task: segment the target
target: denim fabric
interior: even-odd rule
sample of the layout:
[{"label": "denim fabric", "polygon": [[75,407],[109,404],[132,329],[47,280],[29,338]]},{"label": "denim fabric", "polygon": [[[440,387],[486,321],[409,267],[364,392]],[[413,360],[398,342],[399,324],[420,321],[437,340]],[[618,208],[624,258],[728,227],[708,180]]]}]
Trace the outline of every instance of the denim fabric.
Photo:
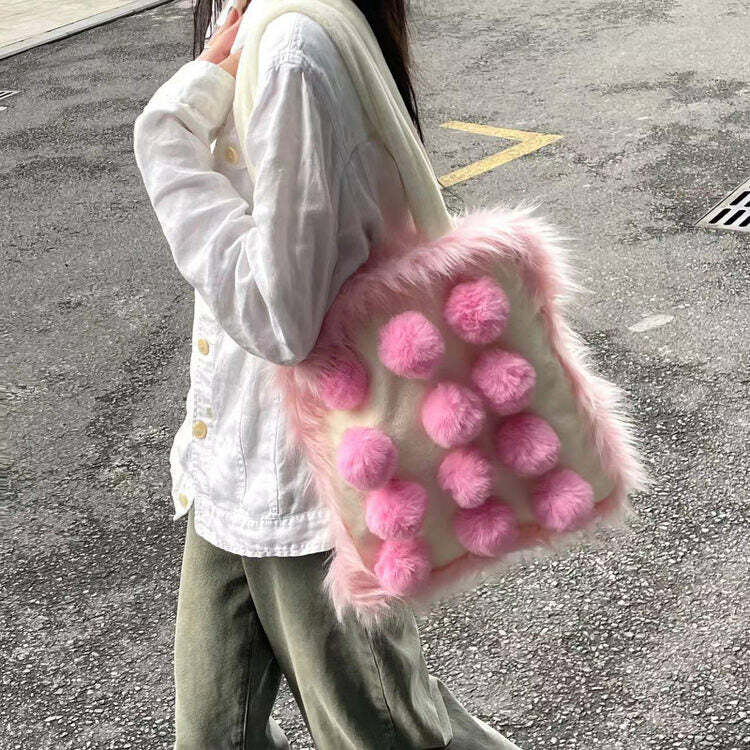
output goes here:
[{"label": "denim fabric", "polygon": [[415,750],[445,748],[452,750],[518,750],[515,745],[467,712],[439,680],[427,672],[414,616],[405,608],[379,630],[369,634],[353,618],[340,625],[322,588],[328,554],[323,552],[294,557],[243,557],[217,548],[195,533],[192,508],[189,514],[180,585],[175,644],[176,720],[176,750],[283,750],[290,746],[270,713],[284,673],[318,750]]}]

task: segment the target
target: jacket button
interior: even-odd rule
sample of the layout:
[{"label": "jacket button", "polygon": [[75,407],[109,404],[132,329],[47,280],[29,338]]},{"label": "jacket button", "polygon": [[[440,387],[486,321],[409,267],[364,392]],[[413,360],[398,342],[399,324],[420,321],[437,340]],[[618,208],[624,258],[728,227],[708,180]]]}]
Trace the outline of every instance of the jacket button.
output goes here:
[{"label": "jacket button", "polygon": [[239,161],[239,155],[237,150],[232,146],[228,146],[225,151],[225,156],[228,162],[235,164]]},{"label": "jacket button", "polygon": [[185,508],[188,506],[189,500],[187,496],[183,493],[181,493],[178,497],[179,502],[182,507]]},{"label": "jacket button", "polygon": [[206,437],[207,431],[207,425],[203,421],[199,420],[194,423],[192,428],[193,436],[198,439],[202,439]]},{"label": "jacket button", "polygon": [[199,351],[202,355],[207,355],[209,351],[209,345],[206,339],[200,338],[197,342],[197,347]]}]

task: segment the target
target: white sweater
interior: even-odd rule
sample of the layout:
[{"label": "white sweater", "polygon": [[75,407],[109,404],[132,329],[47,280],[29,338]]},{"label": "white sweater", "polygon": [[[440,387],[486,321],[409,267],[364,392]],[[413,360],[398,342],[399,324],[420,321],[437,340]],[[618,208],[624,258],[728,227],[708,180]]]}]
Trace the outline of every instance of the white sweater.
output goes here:
[{"label": "white sweater", "polygon": [[296,12],[272,20],[260,45],[258,87],[244,147],[255,168],[255,184],[245,166],[232,111],[235,78],[207,61],[189,61],[158,89],[134,123],[134,152],[145,186],[179,272],[196,291],[187,415],[175,438],[170,456],[175,519],[194,504],[196,531],[212,544],[247,556],[300,555],[331,548],[326,511],[311,487],[305,487],[309,472],[303,458],[284,452],[286,424],[278,394],[262,388],[270,363],[290,365],[303,359],[314,345],[325,312],[344,280],[366,260],[371,244],[408,217],[404,189],[393,157],[370,135],[354,84],[329,36],[315,21]]}]

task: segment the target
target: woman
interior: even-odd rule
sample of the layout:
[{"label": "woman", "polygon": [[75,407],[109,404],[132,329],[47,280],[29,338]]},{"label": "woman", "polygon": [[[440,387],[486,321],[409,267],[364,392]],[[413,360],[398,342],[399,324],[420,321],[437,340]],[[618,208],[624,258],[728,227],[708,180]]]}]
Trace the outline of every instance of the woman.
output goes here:
[{"label": "woman", "polygon": [[[176,517],[188,516],[179,594],[175,643],[176,749],[287,748],[288,742],[270,714],[283,672],[317,747],[327,750],[401,750],[450,747],[454,750],[511,750],[516,746],[464,710],[442,683],[427,673],[413,614],[406,609],[378,633],[367,633],[352,616],[340,626],[322,586],[331,542],[326,508],[312,490],[303,458],[284,451],[286,425],[278,395],[266,386],[272,365],[291,365],[305,358],[316,341],[326,310],[346,278],[367,259],[371,246],[410,218],[397,166],[388,152],[372,136],[345,65],[323,28],[304,14],[286,13],[274,20],[263,35],[259,56],[259,86],[245,146],[255,170],[253,182],[244,161],[231,110],[239,52],[231,53],[242,10],[198,0],[194,15],[196,48],[201,49],[209,27],[219,26],[197,58],[183,65],[154,95],[134,123],[134,153],[148,193],[180,273],[196,291],[187,417],[177,433],[170,456]],[[410,78],[404,0],[356,0],[372,26],[420,136],[419,117]]]}]

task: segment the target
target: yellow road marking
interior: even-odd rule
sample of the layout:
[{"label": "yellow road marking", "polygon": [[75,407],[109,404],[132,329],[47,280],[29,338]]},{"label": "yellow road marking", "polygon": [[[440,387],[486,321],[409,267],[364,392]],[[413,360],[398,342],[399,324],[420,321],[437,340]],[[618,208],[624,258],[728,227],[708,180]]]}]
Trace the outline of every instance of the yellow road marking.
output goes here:
[{"label": "yellow road marking", "polygon": [[502,128],[474,123],[455,121],[450,121],[440,125],[443,127],[484,135],[519,141],[518,143],[487,157],[440,177],[439,181],[443,187],[448,187],[486,172],[539,149],[562,138],[562,135],[548,134]]}]

